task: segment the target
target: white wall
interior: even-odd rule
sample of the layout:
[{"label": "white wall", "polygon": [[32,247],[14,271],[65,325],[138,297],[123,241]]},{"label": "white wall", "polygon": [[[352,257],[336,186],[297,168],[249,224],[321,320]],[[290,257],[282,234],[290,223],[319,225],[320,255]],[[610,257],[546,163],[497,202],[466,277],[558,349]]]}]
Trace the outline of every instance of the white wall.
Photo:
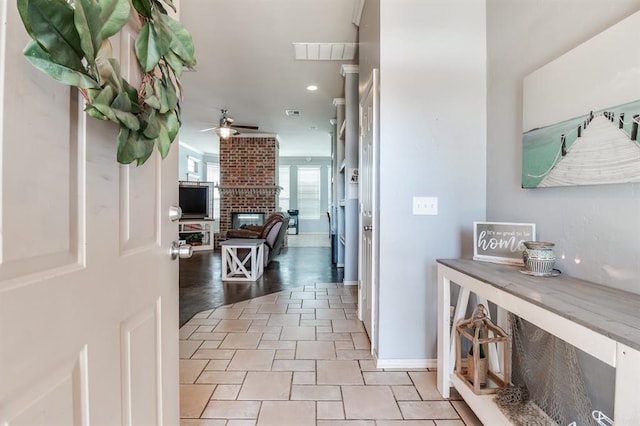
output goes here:
[{"label": "white wall", "polygon": [[200,167],[198,175],[199,175],[201,181],[205,181],[206,171],[206,164],[204,160],[204,156],[202,152],[193,149],[188,146],[183,144],[179,144],[179,163],[178,180],[188,180],[187,169],[187,157],[193,157],[200,160]]},{"label": "white wall", "polygon": [[[486,88],[485,2],[476,0],[380,0],[381,139],[380,144],[380,230],[379,359],[436,359],[436,258],[458,258],[471,252],[472,222],[485,219]],[[440,213],[436,216],[413,216],[412,211],[412,196],[438,196]]]},{"label": "white wall", "polygon": [[[488,35],[488,177],[487,216],[489,220],[536,222],[539,240],[556,242],[557,265],[563,272],[585,279],[634,292],[640,294],[640,184],[626,184],[521,190],[522,79],[528,74],[563,54],[639,9],[640,0],[618,0],[611,2],[596,0],[568,0],[560,1],[520,0],[516,2],[505,0],[487,0]],[[629,49],[637,54],[637,40],[629,40]]]}]

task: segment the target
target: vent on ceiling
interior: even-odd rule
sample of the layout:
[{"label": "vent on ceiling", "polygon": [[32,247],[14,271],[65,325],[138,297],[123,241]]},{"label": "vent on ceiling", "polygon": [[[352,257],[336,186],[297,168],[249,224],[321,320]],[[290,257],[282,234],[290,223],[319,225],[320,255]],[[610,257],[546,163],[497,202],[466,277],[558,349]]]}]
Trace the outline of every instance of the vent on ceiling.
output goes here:
[{"label": "vent on ceiling", "polygon": [[357,43],[293,43],[295,60],[337,60],[341,61],[350,60],[354,60],[357,52]]},{"label": "vent on ceiling", "polygon": [[285,110],[285,114],[288,116],[298,116],[300,115],[300,111],[299,110],[287,109],[289,110]]}]

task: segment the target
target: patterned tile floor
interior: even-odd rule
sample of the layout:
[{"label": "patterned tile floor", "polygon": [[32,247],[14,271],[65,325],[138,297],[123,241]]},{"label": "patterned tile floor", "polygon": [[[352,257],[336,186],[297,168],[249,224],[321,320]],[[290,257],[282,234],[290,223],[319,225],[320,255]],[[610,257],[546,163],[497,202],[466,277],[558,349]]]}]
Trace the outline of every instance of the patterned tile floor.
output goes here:
[{"label": "patterned tile floor", "polygon": [[385,426],[457,426],[481,424],[460,398],[442,399],[436,389],[436,372],[428,370],[388,370],[376,369],[370,354],[370,344],[362,324],[356,315],[357,288],[344,287],[340,284],[326,283],[267,295],[200,313],[180,328],[181,426],[320,425]]}]

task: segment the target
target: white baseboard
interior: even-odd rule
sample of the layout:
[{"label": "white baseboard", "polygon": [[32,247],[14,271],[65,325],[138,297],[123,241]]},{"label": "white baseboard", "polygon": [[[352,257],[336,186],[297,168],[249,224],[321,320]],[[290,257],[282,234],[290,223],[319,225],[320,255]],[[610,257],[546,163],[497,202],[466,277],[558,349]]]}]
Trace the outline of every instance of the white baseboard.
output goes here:
[{"label": "white baseboard", "polygon": [[376,368],[391,369],[418,369],[431,368],[435,369],[437,366],[437,359],[378,359],[377,356],[373,356],[376,362]]},{"label": "white baseboard", "polygon": [[343,285],[346,286],[356,286],[358,285],[358,281],[343,281]]}]

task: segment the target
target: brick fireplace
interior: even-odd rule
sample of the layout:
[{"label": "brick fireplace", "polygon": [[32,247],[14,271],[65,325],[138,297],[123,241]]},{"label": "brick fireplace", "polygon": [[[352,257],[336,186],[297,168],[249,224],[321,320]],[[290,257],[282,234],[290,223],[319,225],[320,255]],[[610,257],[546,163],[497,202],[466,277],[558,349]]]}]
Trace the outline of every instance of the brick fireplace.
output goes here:
[{"label": "brick fireplace", "polygon": [[280,188],[277,184],[277,171],[278,143],[274,136],[262,136],[260,137],[234,137],[220,141],[220,232],[216,237],[216,241],[224,239],[227,231],[231,226],[231,213],[247,212],[249,213],[262,212],[267,216],[277,210],[277,195]]}]

